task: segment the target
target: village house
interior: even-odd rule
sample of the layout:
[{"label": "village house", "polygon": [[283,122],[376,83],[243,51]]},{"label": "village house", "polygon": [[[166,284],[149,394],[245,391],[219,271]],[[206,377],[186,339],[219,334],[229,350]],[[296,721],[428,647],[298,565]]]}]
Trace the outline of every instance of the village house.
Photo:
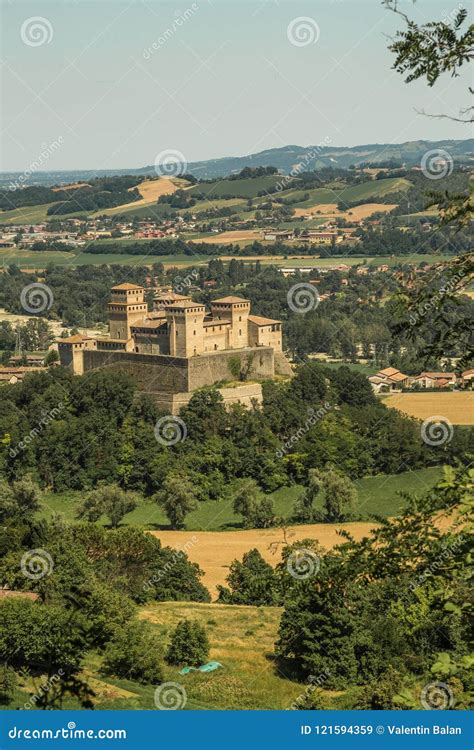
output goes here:
[{"label": "village house", "polygon": [[376,393],[383,393],[398,392],[409,385],[409,376],[401,373],[398,369],[391,367],[379,371],[374,375],[369,377],[368,379]]}]

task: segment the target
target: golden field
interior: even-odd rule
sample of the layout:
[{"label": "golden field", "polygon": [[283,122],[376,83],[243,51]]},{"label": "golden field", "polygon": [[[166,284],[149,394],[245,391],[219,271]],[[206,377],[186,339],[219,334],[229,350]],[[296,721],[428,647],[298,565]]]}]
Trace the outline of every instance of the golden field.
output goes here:
[{"label": "golden field", "polygon": [[417,419],[424,420],[434,416],[441,416],[446,418],[454,425],[474,425],[474,392],[451,392],[405,393],[390,395],[383,399],[385,404]]},{"label": "golden field", "polygon": [[[281,552],[285,539],[281,528],[230,531],[157,531],[149,532],[160,538],[162,544],[177,549],[185,549],[191,561],[198,563],[204,572],[202,581],[209,590],[213,598],[217,595],[217,584],[224,585],[231,564],[234,559],[241,560],[245,552],[253,548],[257,548],[266,561],[275,566],[281,560]],[[286,540],[288,544],[305,539],[317,540],[323,547],[329,549],[345,541],[337,532],[343,529],[348,531],[358,540],[367,535],[374,526],[373,522],[354,522],[337,525],[331,524],[312,524],[288,527]]]}]

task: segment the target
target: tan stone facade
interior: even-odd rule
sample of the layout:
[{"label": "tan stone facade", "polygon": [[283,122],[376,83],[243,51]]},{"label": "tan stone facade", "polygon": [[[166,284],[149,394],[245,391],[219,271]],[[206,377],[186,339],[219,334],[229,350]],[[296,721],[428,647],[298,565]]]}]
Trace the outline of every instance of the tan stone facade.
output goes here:
[{"label": "tan stone facade", "polygon": [[[113,288],[108,306],[110,337],[94,339],[79,335],[57,340],[61,364],[69,367],[77,374],[104,367],[124,370],[130,373],[137,383],[139,391],[152,394],[159,404],[167,404],[173,412],[177,403],[186,403],[188,395],[197,388],[218,382],[238,380],[242,373],[249,378],[266,379],[274,377],[276,356],[283,359],[281,321],[250,315],[250,301],[239,297],[229,296],[212,302],[210,313],[204,306],[188,297],[171,293],[156,297],[153,311],[149,312],[143,288],[130,284],[122,284]],[[246,393],[243,402],[250,403],[250,396]],[[239,400],[238,392],[233,391],[235,400]]]}]

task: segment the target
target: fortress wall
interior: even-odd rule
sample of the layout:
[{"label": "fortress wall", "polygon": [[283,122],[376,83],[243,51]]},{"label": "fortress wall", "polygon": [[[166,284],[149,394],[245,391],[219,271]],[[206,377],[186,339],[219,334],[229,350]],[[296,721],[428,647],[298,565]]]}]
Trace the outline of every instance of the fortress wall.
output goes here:
[{"label": "fortress wall", "polygon": [[148,393],[177,393],[189,390],[188,359],[157,355],[147,355],[138,353],[89,351],[84,351],[84,372],[100,368],[106,368],[124,371],[131,375],[140,391]]},{"label": "fortress wall", "polygon": [[249,377],[270,378],[274,377],[274,353],[272,348],[258,347],[222,352],[208,353],[189,359],[189,386],[188,390],[192,390],[221,381],[227,381],[238,380],[238,370],[243,369]]},{"label": "fortress wall", "polygon": [[[228,407],[233,404],[239,403],[249,408],[255,404],[260,405],[263,403],[262,387],[260,383],[254,383],[250,384],[244,384],[231,388],[224,388],[218,389],[223,399],[225,406]],[[155,403],[161,411],[168,412],[174,415],[178,415],[182,409],[188,404],[194,393],[189,393],[167,394],[158,394],[155,398]]]}]

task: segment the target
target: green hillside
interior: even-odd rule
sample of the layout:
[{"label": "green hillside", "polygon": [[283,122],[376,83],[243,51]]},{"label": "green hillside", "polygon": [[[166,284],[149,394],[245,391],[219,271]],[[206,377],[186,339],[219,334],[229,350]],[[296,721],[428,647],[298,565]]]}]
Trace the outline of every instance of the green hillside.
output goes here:
[{"label": "green hillside", "polygon": [[[398,492],[424,493],[441,479],[442,470],[439,466],[393,475],[383,475],[357,480],[358,500],[354,510],[357,515],[366,517],[374,514],[384,516],[395,516],[403,509],[403,501]],[[233,513],[232,500],[228,500],[201,502],[198,508],[187,516],[185,526],[188,531],[201,530],[218,531],[240,526],[240,518]],[[45,497],[39,517],[50,517],[56,513],[61,513],[69,523],[74,521],[77,508],[83,497],[80,493],[69,492],[62,494],[53,494]],[[147,500],[125,518],[123,524],[152,528],[163,525],[167,527],[167,520],[161,508]],[[271,495],[276,515],[287,519],[291,517],[295,501],[304,489],[300,486],[282,487]],[[322,507],[322,500],[317,506]],[[100,522],[105,523],[105,517]]]},{"label": "green hillside", "polygon": [[196,185],[189,189],[187,193],[196,197],[204,192],[208,200],[230,196],[238,198],[250,198],[257,197],[258,194],[271,188],[278,184],[282,178],[280,175],[264,175],[266,176],[243,179],[232,180],[224,179],[214,183]]},{"label": "green hillside", "polygon": [[[344,202],[350,203],[371,198],[375,199],[383,197],[389,194],[408,190],[412,184],[404,178],[388,178],[379,180],[371,180],[358,185],[351,186],[340,189],[322,188],[317,188],[310,190],[292,190],[282,194],[284,196],[292,199],[301,198],[301,200],[290,205],[296,208],[307,208],[319,204],[326,204]],[[309,195],[308,199],[304,199],[304,195]]]}]

